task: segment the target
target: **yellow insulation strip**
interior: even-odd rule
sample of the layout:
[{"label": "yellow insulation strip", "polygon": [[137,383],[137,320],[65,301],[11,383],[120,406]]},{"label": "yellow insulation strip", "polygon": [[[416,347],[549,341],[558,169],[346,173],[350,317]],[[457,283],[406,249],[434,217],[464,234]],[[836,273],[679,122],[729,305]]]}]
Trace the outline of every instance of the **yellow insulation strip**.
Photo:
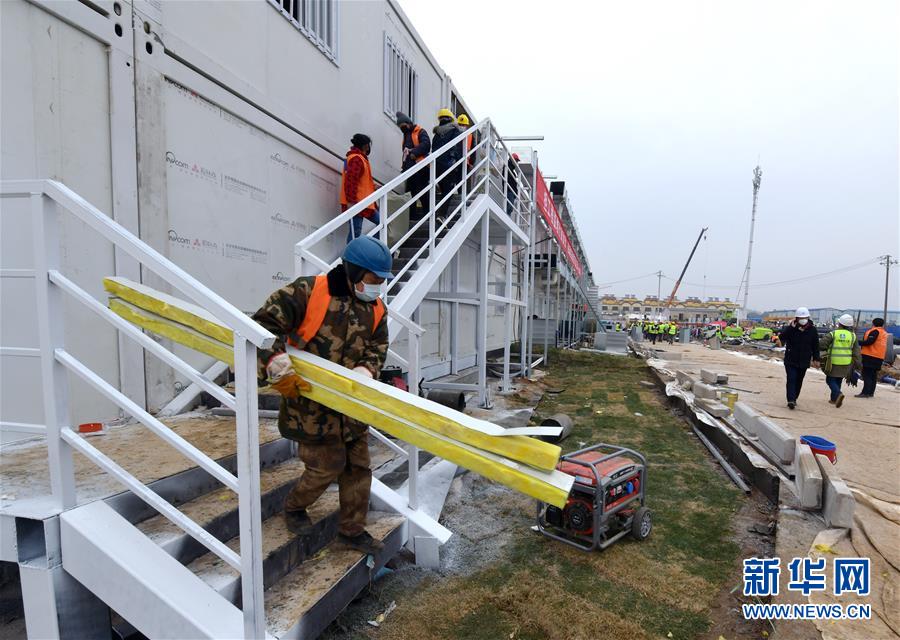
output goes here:
[{"label": "yellow insulation strip", "polygon": [[493,436],[476,431],[439,415],[401,401],[309,363],[293,359],[294,367],[302,377],[363,401],[404,419],[447,437],[528,465],[538,469],[550,471],[556,467],[561,453],[560,447],[528,436]]},{"label": "yellow insulation strip", "polygon": [[208,312],[196,305],[161,293],[123,278],[107,278],[103,280],[104,288],[114,295],[138,307],[192,328],[202,334],[229,345],[233,343],[233,331],[210,318]]},{"label": "yellow insulation strip", "polygon": [[353,418],[376,427],[402,440],[522,493],[561,508],[565,506],[569,492],[541,480],[520,470],[486,458],[469,449],[431,434],[424,429],[418,429],[354,400],[346,398],[316,384],[311,391],[303,394],[309,398]]},{"label": "yellow insulation strip", "polygon": [[151,332],[210,356],[233,366],[233,349],[231,345],[222,343],[192,329],[150,312],[117,298],[111,298],[109,302],[109,308],[119,316],[132,323]]}]

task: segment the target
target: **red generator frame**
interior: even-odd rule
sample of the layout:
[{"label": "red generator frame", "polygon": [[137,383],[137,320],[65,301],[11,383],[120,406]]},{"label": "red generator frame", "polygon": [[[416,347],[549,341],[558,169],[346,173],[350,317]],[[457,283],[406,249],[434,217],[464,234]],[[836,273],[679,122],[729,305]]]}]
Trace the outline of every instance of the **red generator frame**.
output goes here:
[{"label": "red generator frame", "polygon": [[630,532],[638,541],[648,537],[652,528],[652,514],[645,504],[646,458],[634,450],[604,443],[600,443],[560,457],[558,469],[575,477],[575,482],[565,507],[561,509],[538,501],[536,529],[542,534],[585,551],[603,550]]}]

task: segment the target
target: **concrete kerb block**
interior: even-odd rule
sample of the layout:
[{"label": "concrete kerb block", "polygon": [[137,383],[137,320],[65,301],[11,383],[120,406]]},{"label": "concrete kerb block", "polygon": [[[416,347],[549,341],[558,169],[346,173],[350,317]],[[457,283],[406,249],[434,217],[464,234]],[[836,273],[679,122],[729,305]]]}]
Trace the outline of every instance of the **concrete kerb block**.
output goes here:
[{"label": "concrete kerb block", "polygon": [[676,379],[678,383],[683,389],[690,390],[694,383],[694,378],[685,372],[677,369],[676,374]]},{"label": "concrete kerb block", "polygon": [[817,510],[821,508],[822,504],[823,479],[822,473],[809,445],[798,443],[795,449],[794,467],[795,475],[795,481],[802,509]]},{"label": "concrete kerb block", "polygon": [[716,400],[704,398],[696,398],[694,403],[715,417],[725,417],[731,413],[731,412],[728,406]]},{"label": "concrete kerb block", "polygon": [[779,425],[767,417],[763,416],[758,416],[756,423],[756,428],[754,432],[763,444],[778,457],[781,462],[786,463],[790,463],[794,460],[796,445],[796,439],[789,434]]},{"label": "concrete kerb block", "polygon": [[692,387],[693,392],[696,397],[713,400],[718,400],[718,396],[716,388],[714,386],[701,382],[695,382]]},{"label": "concrete kerb block", "polygon": [[852,493],[845,483],[838,475],[830,460],[826,456],[817,454],[815,458],[823,478],[822,505],[822,514],[827,525],[831,527],[848,528],[852,526],[855,507],[855,499]]},{"label": "concrete kerb block", "polygon": [[708,384],[727,384],[728,380],[728,375],[719,372],[707,369],[701,369],[701,381]]},{"label": "concrete kerb block", "polygon": [[734,418],[742,428],[756,435],[756,422],[760,415],[751,407],[746,403],[738,401],[734,406]]},{"label": "concrete kerb block", "polygon": [[683,356],[682,352],[660,351],[657,356],[661,359],[671,361],[678,361],[682,360]]}]

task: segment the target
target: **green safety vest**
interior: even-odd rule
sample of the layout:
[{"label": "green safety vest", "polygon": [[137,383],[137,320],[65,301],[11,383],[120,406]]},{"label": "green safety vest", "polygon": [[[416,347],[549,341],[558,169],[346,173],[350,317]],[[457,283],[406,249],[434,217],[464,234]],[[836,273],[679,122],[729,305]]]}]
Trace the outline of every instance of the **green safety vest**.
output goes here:
[{"label": "green safety vest", "polygon": [[670,325],[669,329],[669,333],[674,336],[677,332],[677,326],[675,325]]},{"label": "green safety vest", "polygon": [[835,366],[848,365],[852,364],[852,349],[856,335],[849,331],[844,329],[838,329],[833,332],[833,340],[830,352],[830,363]]}]

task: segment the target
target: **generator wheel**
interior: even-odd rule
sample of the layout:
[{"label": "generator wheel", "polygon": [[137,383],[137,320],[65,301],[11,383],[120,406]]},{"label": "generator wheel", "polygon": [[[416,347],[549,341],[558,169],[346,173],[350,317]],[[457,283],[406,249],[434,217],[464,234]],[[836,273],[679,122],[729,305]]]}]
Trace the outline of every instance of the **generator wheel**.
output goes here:
[{"label": "generator wheel", "polygon": [[635,539],[640,541],[644,540],[650,535],[652,528],[652,514],[649,508],[645,507],[641,507],[634,513],[632,524],[632,534]]}]

